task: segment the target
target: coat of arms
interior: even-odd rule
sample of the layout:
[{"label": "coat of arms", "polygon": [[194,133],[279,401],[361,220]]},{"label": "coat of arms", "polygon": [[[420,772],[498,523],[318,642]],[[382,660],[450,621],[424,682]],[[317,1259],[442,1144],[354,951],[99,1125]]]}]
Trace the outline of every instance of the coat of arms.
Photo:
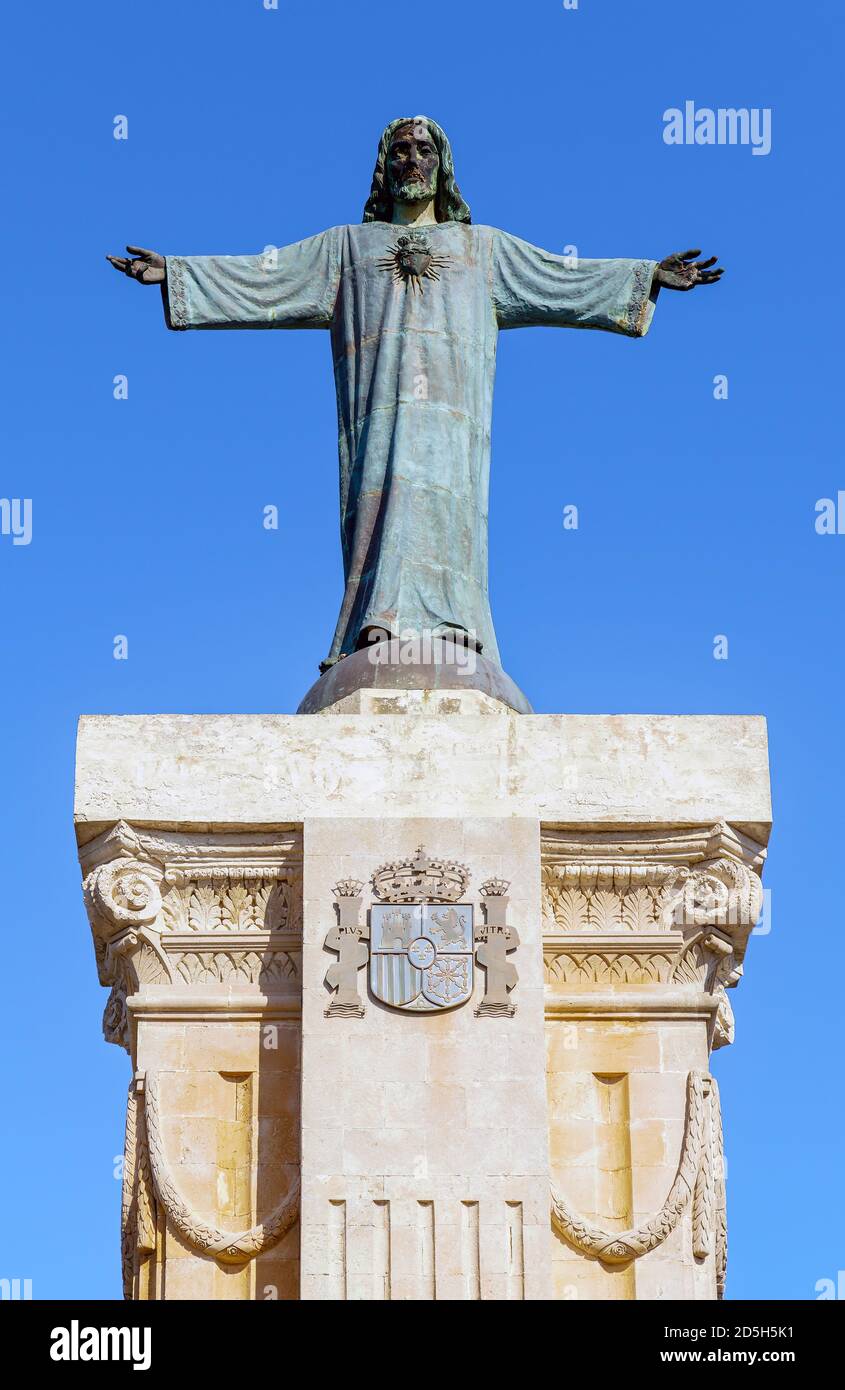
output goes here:
[{"label": "coat of arms", "polygon": [[475,946],[486,981],[477,1016],[511,1017],[515,1010],[508,996],[518,981],[517,969],[506,957],[519,946],[519,934],[507,924],[508,882],[491,878],[479,887],[483,902],[483,921],[476,923],[473,903],[462,901],[469,885],[470,869],[454,861],[429,857],[421,846],[412,857],[380,866],[371,877],[373,895],[379,900],[371,906],[368,923],[361,922],[363,884],[356,880],[341,880],[334,889],[338,924],[326,937],[325,948],[338,954],[338,962],[327,971],[325,984],[335,995],[324,1012],[330,1017],[363,1017],[366,1008],[358,993],[357,971],[369,961],[369,984],[372,997],[393,1008],[414,1013],[452,1009],[467,1002],[473,994]]},{"label": "coat of arms", "polygon": [[371,909],[370,938],[370,989],[376,998],[393,1007],[422,1011],[450,1008],[466,1002],[472,995],[474,934],[473,907],[469,904],[422,903],[418,904],[378,904]]}]

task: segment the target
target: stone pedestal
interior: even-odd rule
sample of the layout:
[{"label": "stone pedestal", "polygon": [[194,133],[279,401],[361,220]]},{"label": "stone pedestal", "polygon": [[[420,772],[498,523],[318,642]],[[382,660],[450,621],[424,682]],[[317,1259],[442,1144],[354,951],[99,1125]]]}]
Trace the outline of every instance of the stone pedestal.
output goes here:
[{"label": "stone pedestal", "polygon": [[727,989],[736,983],[761,902],[760,873],[770,821],[765,724],[760,718],[534,716],[514,712],[485,692],[364,690],[313,716],[89,717],[80,722],[75,823],[100,977],[110,988],[104,1032],[131,1054],[123,1219],[124,1288],[128,1298],[491,1299],[716,1298],[724,1281],[725,1222],[718,1093],[709,1071],[709,1052],[734,1036]]}]

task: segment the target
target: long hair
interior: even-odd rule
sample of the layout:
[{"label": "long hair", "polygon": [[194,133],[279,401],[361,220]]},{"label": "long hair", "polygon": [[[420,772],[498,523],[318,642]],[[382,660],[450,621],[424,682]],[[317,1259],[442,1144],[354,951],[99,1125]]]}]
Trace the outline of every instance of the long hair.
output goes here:
[{"label": "long hair", "polygon": [[435,200],[435,215],[437,222],[471,222],[470,209],[462,197],[455,178],[451,147],[445,132],[430,118],[423,116],[399,118],[389,123],[380,139],[370,194],[365,206],[362,221],[366,223],[376,221],[391,222],[394,202],[389,190],[385,169],[391,141],[396,130],[401,126],[423,122],[428,129],[439,156],[439,167]]}]

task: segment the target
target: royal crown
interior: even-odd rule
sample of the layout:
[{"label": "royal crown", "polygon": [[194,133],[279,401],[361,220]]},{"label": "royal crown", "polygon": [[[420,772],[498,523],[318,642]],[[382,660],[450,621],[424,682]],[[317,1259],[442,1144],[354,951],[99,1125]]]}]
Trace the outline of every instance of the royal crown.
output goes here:
[{"label": "royal crown", "polygon": [[339,881],[332,890],[338,898],[355,898],[360,895],[363,884],[362,882],[354,879],[344,879]]},{"label": "royal crown", "polygon": [[421,845],[413,857],[383,865],[374,872],[372,882],[375,896],[385,903],[417,903],[426,901],[457,902],[465,895],[471,874],[467,866],[451,861],[429,857]]},{"label": "royal crown", "polygon": [[491,878],[483,883],[480,887],[479,891],[482,897],[502,897],[507,895],[510,886],[510,882],[499,878]]}]

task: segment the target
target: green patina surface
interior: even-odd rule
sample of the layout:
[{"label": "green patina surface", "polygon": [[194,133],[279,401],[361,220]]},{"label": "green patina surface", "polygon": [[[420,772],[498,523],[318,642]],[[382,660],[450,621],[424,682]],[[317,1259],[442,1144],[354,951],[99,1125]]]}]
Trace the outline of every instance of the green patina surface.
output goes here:
[{"label": "green patina surface", "polygon": [[472,225],[451,173],[451,155],[441,141],[442,221],[413,230],[384,222],[385,204],[371,194],[364,223],[336,227],[269,255],[176,257],[167,258],[168,315],[172,328],[324,329],[330,332],[339,422],[340,501],[345,590],[329,661],[354,651],[374,628],[435,633],[457,627],[473,634],[488,660],[499,660],[488,595],[487,534],[491,423],[498,332],[503,329],[540,325],[598,329],[639,337],[647,331],[653,308],[650,298],[654,260],[573,260],[542,250],[496,228]]}]

